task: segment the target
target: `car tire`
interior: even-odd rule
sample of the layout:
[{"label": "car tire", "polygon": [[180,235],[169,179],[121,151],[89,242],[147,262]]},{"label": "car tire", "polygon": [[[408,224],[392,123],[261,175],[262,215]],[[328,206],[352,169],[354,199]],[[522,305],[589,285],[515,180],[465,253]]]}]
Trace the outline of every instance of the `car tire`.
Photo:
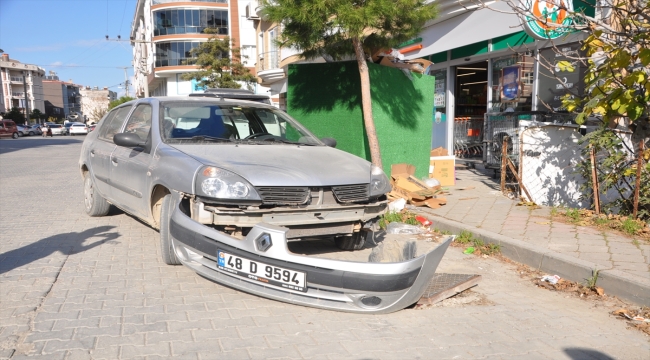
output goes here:
[{"label": "car tire", "polygon": [[84,176],[84,207],[87,214],[92,217],[99,217],[107,215],[110,209],[110,205],[102,196],[98,194],[95,188],[92,178],[88,172]]},{"label": "car tire", "polygon": [[32,131],[30,131],[29,134],[29,136],[33,136],[36,134]]},{"label": "car tire", "polygon": [[172,198],[171,194],[167,194],[163,199],[160,214],[159,225],[160,223],[160,238],[161,254],[163,262],[168,265],[180,265],[181,263],[175,253],[170,232],[170,222],[173,206]]},{"label": "car tire", "polygon": [[365,238],[366,233],[362,231],[356,232],[351,235],[338,237],[335,238],[335,243],[338,248],[342,250],[350,250],[348,251],[358,250],[362,249],[365,245],[366,237]]},{"label": "car tire", "polygon": [[19,134],[16,132],[15,131],[12,135],[13,140],[14,139],[18,139],[19,138]]}]

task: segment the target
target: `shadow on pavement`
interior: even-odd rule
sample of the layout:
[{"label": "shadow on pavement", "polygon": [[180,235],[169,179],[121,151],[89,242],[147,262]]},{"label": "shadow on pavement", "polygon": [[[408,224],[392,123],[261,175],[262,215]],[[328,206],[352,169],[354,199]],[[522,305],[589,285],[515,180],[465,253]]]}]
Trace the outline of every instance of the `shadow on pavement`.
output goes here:
[{"label": "shadow on pavement", "polygon": [[65,136],[61,136],[44,138],[40,136],[32,136],[28,137],[22,137],[18,139],[0,139],[0,154],[3,154],[21,150],[49,146],[74,144],[83,142],[85,137],[72,138]]},{"label": "shadow on pavement", "polygon": [[615,359],[599,351],[591,349],[581,348],[565,348],[564,351],[570,359],[575,360],[613,360]]},{"label": "shadow on pavement", "polygon": [[[115,227],[113,226],[101,226],[89,229],[79,233],[73,232],[59,234],[45,238],[20,248],[9,251],[0,255],[0,275],[46,257],[56,252],[59,252],[65,255],[71,255],[86,251],[117,238],[121,235],[116,232],[107,232]],[[82,244],[90,238],[102,238],[87,245]]]}]

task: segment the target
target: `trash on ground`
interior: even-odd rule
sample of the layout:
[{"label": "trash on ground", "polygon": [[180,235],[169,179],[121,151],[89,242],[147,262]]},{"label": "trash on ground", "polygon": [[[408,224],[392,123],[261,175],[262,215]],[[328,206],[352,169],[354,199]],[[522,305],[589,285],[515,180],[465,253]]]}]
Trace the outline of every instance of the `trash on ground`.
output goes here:
[{"label": "trash on ground", "polygon": [[417,216],[414,218],[424,226],[427,227],[431,225],[432,223],[431,221],[426,218],[422,216]]},{"label": "trash on ground", "polygon": [[561,278],[560,276],[556,275],[548,275],[544,276],[539,280],[547,282],[554,285],[558,283]]},{"label": "trash on ground", "polygon": [[473,247],[469,247],[467,248],[462,252],[465,254],[473,254],[475,252],[475,248]]},{"label": "trash on ground", "polygon": [[[391,177],[392,191],[387,194],[389,200],[395,201],[402,198],[410,204],[418,207],[425,206],[434,209],[438,208],[446,204],[447,200],[442,196],[448,193],[439,185],[429,186],[434,182],[428,180],[439,180],[434,178],[423,181],[418,179],[414,176],[415,172],[415,166],[408,164],[395,164],[391,166]],[[401,211],[399,210],[390,210],[393,211]]]},{"label": "trash on ground", "polygon": [[391,234],[421,234],[425,233],[425,230],[417,226],[398,222],[390,222],[386,227],[386,233]]},{"label": "trash on ground", "polygon": [[430,178],[435,178],[444,186],[448,186],[455,185],[455,156],[450,156],[445,148],[440,147],[432,150],[430,153],[430,165],[429,170]]},{"label": "trash on ground", "polygon": [[406,199],[400,198],[393,201],[388,204],[388,210],[391,211],[395,212],[399,212],[403,210],[406,204]]},{"label": "trash on ground", "polygon": [[478,199],[478,197],[468,197],[464,198],[460,198],[459,200],[467,200]]},{"label": "trash on ground", "polygon": [[611,314],[628,321],[627,323],[630,327],[635,328],[649,335],[650,335],[650,307],[639,307],[641,308],[632,309],[622,308],[611,313]]}]

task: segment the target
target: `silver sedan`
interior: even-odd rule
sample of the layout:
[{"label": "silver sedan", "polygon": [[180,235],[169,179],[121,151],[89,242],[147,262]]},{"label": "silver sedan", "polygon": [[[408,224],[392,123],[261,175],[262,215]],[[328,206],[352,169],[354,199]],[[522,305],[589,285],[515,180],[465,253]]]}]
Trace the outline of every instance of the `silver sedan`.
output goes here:
[{"label": "silver sedan", "polygon": [[424,291],[449,243],[449,239],[434,250],[395,262],[337,260],[321,256],[300,255],[289,250],[291,243],[327,238],[333,240],[332,251],[363,249],[370,227],[387,209],[386,193],[392,188],[384,172],[363,159],[336,149],[334,139],[318,139],[299,123],[274,107],[254,102],[191,97],[162,97],[136,100],[112,109],[87,136],[83,144],[79,164],[84,181],[85,209],[89,216],[107,215],[110,203],[139,218],[159,230],[162,260],[169,265],[183,264],[209,279],[254,294],[292,303],[351,312],[383,313],[399,310],[416,302]]}]

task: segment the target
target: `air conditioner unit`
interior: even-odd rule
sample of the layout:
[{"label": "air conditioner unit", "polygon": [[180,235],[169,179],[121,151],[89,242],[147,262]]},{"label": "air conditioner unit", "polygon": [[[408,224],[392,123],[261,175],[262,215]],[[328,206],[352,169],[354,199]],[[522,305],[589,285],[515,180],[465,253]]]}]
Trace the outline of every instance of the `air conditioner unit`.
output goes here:
[{"label": "air conditioner unit", "polygon": [[255,11],[255,9],[257,6],[257,2],[251,2],[246,5],[246,18],[249,20],[259,20],[259,17]]}]

